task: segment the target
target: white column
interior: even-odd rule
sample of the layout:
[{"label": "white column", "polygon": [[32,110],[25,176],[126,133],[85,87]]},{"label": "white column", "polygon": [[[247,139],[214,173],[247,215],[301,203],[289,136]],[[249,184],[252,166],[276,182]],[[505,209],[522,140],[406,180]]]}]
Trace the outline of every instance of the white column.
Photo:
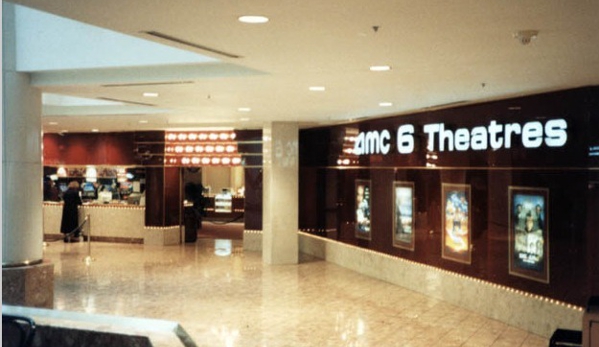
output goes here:
[{"label": "white column", "polygon": [[34,264],[42,261],[43,253],[43,245],[42,178],[43,174],[41,140],[41,92],[30,86],[28,74],[16,72],[15,6],[3,1],[2,14],[3,41],[2,45],[3,73],[2,152],[2,267]]},{"label": "white column", "polygon": [[263,261],[268,264],[298,264],[298,172],[299,168],[298,157],[298,124],[287,122],[273,122],[264,128],[263,157],[263,239],[262,243]]}]

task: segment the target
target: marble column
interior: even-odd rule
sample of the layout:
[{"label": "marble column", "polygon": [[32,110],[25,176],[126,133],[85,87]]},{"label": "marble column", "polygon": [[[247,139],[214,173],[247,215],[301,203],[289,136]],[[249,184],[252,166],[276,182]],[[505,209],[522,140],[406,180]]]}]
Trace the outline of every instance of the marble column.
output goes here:
[{"label": "marble column", "polygon": [[46,307],[53,307],[53,265],[43,261],[43,211],[42,207],[43,195],[42,181],[43,171],[42,165],[41,92],[30,85],[29,74],[17,72],[15,5],[3,2],[2,20],[3,38],[2,52],[3,56],[3,64],[2,165],[2,260],[3,267],[2,279],[2,303],[7,304]]},{"label": "marble column", "polygon": [[263,129],[263,138],[263,236],[262,243],[263,261],[268,264],[298,264],[298,174],[299,170],[298,155],[298,124],[289,122],[273,122]]}]

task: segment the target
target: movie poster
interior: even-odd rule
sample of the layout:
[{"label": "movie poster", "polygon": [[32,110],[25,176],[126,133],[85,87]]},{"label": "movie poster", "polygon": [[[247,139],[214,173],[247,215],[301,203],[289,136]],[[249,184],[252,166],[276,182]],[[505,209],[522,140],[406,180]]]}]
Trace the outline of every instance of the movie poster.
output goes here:
[{"label": "movie poster", "polygon": [[370,180],[355,180],[356,208],[356,215],[355,234],[356,238],[362,239],[371,240],[371,191]]},{"label": "movie poster", "polygon": [[402,182],[396,181],[393,185],[393,230],[393,246],[396,247],[413,251],[415,246],[414,225],[414,184],[411,182]]},{"label": "movie poster", "polygon": [[545,283],[549,283],[549,273],[548,202],[548,190],[540,188],[509,187],[510,216],[509,225],[509,274],[531,279]]},{"label": "movie poster", "polygon": [[442,226],[443,230],[442,235],[442,257],[446,259],[469,264],[471,263],[471,237],[470,226],[471,222],[470,211],[470,185],[450,184],[442,183]]}]

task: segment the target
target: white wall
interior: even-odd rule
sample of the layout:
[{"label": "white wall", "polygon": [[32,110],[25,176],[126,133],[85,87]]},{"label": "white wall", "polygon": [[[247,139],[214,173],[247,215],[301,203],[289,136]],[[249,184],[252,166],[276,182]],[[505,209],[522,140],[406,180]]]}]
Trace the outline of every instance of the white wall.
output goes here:
[{"label": "white wall", "polygon": [[239,166],[240,167],[202,167],[202,184],[204,187],[211,186],[211,194],[220,194],[223,188],[235,189],[234,194],[237,189],[244,185],[244,176],[243,167]]}]

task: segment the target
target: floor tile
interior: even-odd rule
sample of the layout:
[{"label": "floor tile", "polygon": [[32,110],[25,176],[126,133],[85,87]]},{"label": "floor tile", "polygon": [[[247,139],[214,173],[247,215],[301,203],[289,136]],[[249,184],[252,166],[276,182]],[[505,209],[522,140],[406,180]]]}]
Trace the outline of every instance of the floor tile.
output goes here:
[{"label": "floor tile", "polygon": [[527,347],[540,347],[549,344],[546,339],[406,289],[364,276],[336,265],[303,255],[299,265],[272,266],[263,264],[260,252],[243,252],[241,240],[231,240],[231,255],[216,256],[214,239],[200,238],[196,243],[163,247],[93,242],[91,250],[92,262],[88,266],[84,260],[88,253],[87,245],[82,243],[66,244],[60,242],[48,243],[44,256],[55,264],[55,308],[62,310],[164,319],[179,322],[199,346],[260,346],[477,346],[503,346],[510,343]]}]

